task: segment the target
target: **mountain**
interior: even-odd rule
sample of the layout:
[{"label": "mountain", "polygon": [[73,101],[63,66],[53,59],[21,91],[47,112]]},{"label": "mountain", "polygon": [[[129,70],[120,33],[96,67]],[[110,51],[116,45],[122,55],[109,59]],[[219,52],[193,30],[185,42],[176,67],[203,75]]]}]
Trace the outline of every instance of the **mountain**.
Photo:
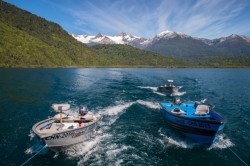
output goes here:
[{"label": "mountain", "polygon": [[106,62],[109,61],[107,58],[100,55],[84,44],[76,40],[64,30],[57,24],[46,20],[33,14],[26,11],[18,8],[14,6],[3,1],[1,1],[0,6],[1,11],[0,18],[0,67],[40,67],[77,66],[101,66],[106,65]]},{"label": "mountain", "polygon": [[[200,57],[199,58],[219,53],[217,52],[219,51],[212,46],[206,44],[202,41],[198,39],[192,37],[185,34],[176,32],[165,31],[155,36],[152,41],[145,49],[150,51],[155,52],[166,55],[167,54],[173,57],[193,61],[193,57],[194,58]],[[192,59],[189,58],[192,57]]]},{"label": "mountain", "polygon": [[132,35],[128,35],[123,32],[115,36],[107,36],[99,34],[95,36],[81,35],[73,35],[77,40],[89,45],[102,44],[126,44],[142,49],[162,54],[167,55],[187,61],[191,62],[198,59],[198,60],[203,61],[203,59],[207,59],[209,57],[225,57],[250,56],[250,38],[246,36],[233,34],[227,37],[223,37],[216,39],[211,40],[209,39],[199,38],[193,37],[183,33],[179,32],[163,31],[157,35],[152,39],[146,39],[142,37],[137,37]]},{"label": "mountain", "polygon": [[197,60],[201,60],[205,58],[217,56],[229,57],[242,56],[250,56],[250,40],[248,37],[241,35],[230,35],[230,36],[212,40],[192,37],[183,33],[175,32],[165,31],[155,36],[152,41],[145,49],[151,51],[167,55],[178,58],[183,59],[190,61]]},{"label": "mountain", "polygon": [[80,35],[72,34],[73,37],[79,41],[86,44],[90,46],[98,44],[125,44],[130,45],[134,47],[141,48],[145,48],[150,42],[150,41],[144,38],[131,35],[129,35],[123,32],[120,33],[114,36],[111,36],[103,35],[99,33],[95,36],[85,35]]},{"label": "mountain", "polygon": [[223,37],[218,39],[211,40],[214,42],[212,42],[215,47],[222,50],[227,54],[225,55],[234,56],[250,56],[250,38],[246,36],[233,34],[227,37]]}]

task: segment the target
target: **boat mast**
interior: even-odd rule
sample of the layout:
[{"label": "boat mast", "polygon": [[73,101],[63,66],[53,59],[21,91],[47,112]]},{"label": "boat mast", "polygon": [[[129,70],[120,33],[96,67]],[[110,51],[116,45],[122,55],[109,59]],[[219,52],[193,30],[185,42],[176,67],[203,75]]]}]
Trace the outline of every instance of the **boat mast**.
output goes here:
[{"label": "boat mast", "polygon": [[62,130],[62,106],[58,106],[58,110],[60,111],[60,127]]},{"label": "boat mast", "polygon": [[170,87],[172,87],[173,80],[167,80],[169,84]]}]

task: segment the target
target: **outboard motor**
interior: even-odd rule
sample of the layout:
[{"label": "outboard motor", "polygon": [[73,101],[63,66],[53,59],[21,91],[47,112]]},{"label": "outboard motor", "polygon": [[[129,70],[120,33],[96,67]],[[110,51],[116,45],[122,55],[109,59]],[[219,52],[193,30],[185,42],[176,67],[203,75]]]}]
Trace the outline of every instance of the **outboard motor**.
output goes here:
[{"label": "outboard motor", "polygon": [[86,115],[88,112],[87,108],[83,106],[79,106],[79,115],[82,116]]}]

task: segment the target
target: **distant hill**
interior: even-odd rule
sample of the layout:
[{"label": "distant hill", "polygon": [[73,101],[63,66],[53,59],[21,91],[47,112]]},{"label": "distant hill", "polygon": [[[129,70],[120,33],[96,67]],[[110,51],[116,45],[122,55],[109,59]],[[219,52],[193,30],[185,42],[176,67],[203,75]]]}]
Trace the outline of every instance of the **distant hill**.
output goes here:
[{"label": "distant hill", "polygon": [[43,67],[74,66],[101,66],[106,65],[106,61],[109,61],[106,58],[98,54],[85,45],[77,41],[72,37],[57,24],[48,21],[40,17],[34,15],[28,12],[2,1],[0,4],[1,5],[0,24],[0,66],[3,67],[39,67],[39,66]]},{"label": "distant hill", "polygon": [[127,45],[117,44],[111,44],[107,45],[98,45],[92,46],[93,49],[97,51],[101,54],[103,54],[111,58],[113,63],[114,68],[116,66],[130,66],[145,67],[149,66],[154,67],[174,67],[187,66],[187,65],[180,61],[173,58],[167,57],[159,54],[146,51]]}]

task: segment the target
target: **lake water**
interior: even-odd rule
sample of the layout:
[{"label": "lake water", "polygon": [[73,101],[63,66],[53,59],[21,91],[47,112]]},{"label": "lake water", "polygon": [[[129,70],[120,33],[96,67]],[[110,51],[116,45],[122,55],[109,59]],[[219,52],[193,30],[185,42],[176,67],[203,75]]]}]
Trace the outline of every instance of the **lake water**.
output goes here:
[{"label": "lake water", "polygon": [[[19,165],[24,162],[42,147],[38,140],[31,131],[32,126],[37,122],[55,114],[50,106],[54,103],[70,103],[72,107],[72,112],[78,111],[78,105],[86,105],[90,111],[104,115],[99,127],[91,138],[62,152],[56,153],[46,149],[28,163],[32,165],[191,165],[244,165],[230,150],[231,149],[247,163],[250,164],[250,101],[250,69],[244,69],[0,69],[0,150],[0,165]],[[169,128],[159,112],[159,101],[173,100],[174,96],[167,96],[156,92],[156,87],[165,84],[167,79],[173,79],[175,84],[182,87],[175,95],[180,96],[183,101],[202,101],[215,106],[215,110],[225,118],[225,127],[218,141],[210,148],[197,147],[195,143]]]}]

